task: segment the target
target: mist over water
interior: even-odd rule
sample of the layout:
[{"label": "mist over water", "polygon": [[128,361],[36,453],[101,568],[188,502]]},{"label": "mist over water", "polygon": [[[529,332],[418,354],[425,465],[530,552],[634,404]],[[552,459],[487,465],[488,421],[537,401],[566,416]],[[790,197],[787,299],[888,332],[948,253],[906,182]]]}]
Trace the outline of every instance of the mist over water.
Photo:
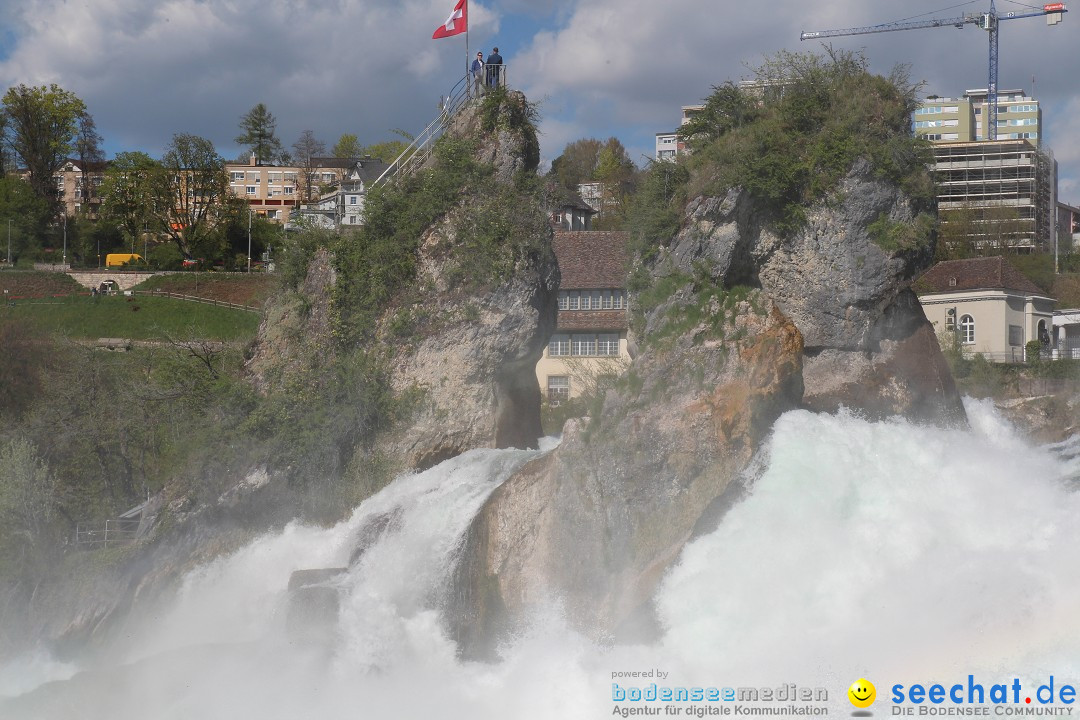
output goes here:
[{"label": "mist over water", "polygon": [[[73,669],[38,658],[38,665],[0,668],[0,693],[17,698],[0,707],[0,716],[34,719],[73,716],[135,718],[597,718],[610,716],[612,671],[659,668],[671,674],[663,684],[690,686],[824,686],[838,702],[853,679],[865,676],[879,683],[949,681],[984,672],[988,683],[1010,677],[1080,679],[1080,505],[1080,461],[1069,442],[1045,449],[1028,446],[984,403],[968,402],[972,430],[942,430],[898,421],[870,423],[853,416],[789,412],[777,422],[761,475],[716,531],[689,544],[660,587],[655,603],[665,634],[653,646],[601,647],[566,626],[556,598],[533,614],[530,625],[503,647],[503,661],[492,665],[461,662],[443,628],[441,609],[453,561],[467,525],[490,492],[537,452],[476,450],[418,475],[402,477],[360,506],[347,521],[328,529],[292,525],[187,575],[175,601],[146,626],[134,629],[120,656],[64,681]],[[347,566],[362,535],[369,547],[334,583],[340,590],[341,607],[327,640],[299,643],[286,632],[289,575],[296,569]],[[56,678],[63,680],[23,695],[38,682]]]}]

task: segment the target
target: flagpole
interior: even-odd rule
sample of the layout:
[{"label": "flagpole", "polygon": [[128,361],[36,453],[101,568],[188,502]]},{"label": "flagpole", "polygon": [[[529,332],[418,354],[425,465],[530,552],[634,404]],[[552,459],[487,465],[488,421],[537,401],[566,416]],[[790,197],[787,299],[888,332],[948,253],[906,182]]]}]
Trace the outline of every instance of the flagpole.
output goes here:
[{"label": "flagpole", "polygon": [[470,98],[472,94],[473,80],[471,76],[471,58],[469,40],[468,6],[467,7],[468,0],[465,0],[465,4],[463,7],[465,11],[466,29],[465,35],[466,43],[466,76],[467,94]]}]

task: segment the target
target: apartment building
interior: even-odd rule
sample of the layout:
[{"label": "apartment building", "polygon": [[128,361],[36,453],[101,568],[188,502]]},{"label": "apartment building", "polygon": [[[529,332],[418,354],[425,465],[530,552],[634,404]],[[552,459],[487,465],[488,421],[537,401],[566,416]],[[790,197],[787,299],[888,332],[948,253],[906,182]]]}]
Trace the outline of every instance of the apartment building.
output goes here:
[{"label": "apartment building", "polygon": [[[101,201],[99,189],[104,179],[107,166],[107,162],[91,162],[83,163],[76,159],[68,159],[53,176],[59,202],[64,216],[73,217],[83,212],[91,219],[98,219]],[[21,169],[15,173],[21,178],[28,179],[28,171]]]},{"label": "apartment building", "polygon": [[[959,98],[932,96],[923,101],[914,113],[913,126],[916,135],[933,142],[966,142],[987,140],[990,136],[983,120],[989,115],[988,92],[984,89],[969,89]],[[1012,89],[998,92],[997,140],[1027,140],[1038,148],[1041,138],[1042,112],[1038,101],[1027,95],[1023,89]]]},{"label": "apartment building", "polygon": [[[363,213],[367,190],[390,167],[385,161],[370,157],[342,160],[333,167],[342,171],[341,178],[322,186],[323,191],[314,201],[305,204],[297,211],[297,215],[318,226],[326,228],[355,227],[363,224]],[[320,169],[320,175],[325,178],[327,173]]]},{"label": "apartment building", "polygon": [[1056,234],[1056,212],[1057,163],[1050,154],[1040,151],[1028,139],[948,143],[936,143],[933,148],[934,160],[932,171],[938,190],[938,210],[945,238],[969,240],[976,247],[1006,247],[1027,251],[1052,248]]},{"label": "apartment building", "polygon": [[299,201],[300,175],[301,169],[294,166],[259,166],[253,155],[247,164],[227,163],[225,169],[228,175],[230,191],[238,197],[246,199],[252,212],[271,220],[286,223]]},{"label": "apartment building", "polygon": [[[678,137],[677,131],[655,133],[655,160],[673,161],[679,155],[686,151],[685,143]],[[682,118],[681,116],[680,126],[687,124],[693,115],[703,110],[705,106],[701,104],[687,105],[681,107]]]},{"label": "apartment building", "polygon": [[[247,163],[227,163],[225,168],[229,177],[231,193],[247,200],[250,208],[258,215],[285,224],[300,204],[309,202],[319,206],[324,205],[325,196],[344,193],[343,205],[353,204],[362,207],[361,197],[363,190],[358,188],[374,171],[379,173],[386,168],[386,164],[371,158],[342,158],[322,157],[312,158],[312,167],[258,165],[253,154]],[[352,207],[353,215],[359,217],[359,207]],[[306,188],[311,185],[311,197],[306,197]],[[348,217],[344,207],[338,216]]]}]

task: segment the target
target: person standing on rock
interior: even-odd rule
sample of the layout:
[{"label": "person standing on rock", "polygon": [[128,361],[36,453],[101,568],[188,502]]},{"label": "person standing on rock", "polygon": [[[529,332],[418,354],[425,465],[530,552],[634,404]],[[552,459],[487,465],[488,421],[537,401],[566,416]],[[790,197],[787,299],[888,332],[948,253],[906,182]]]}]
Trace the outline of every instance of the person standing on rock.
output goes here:
[{"label": "person standing on rock", "polygon": [[503,60],[499,52],[498,47],[494,47],[492,52],[488,57],[486,62],[487,68],[487,81],[489,87],[494,88],[502,84],[502,76],[501,78]]},{"label": "person standing on rock", "polygon": [[484,86],[484,62],[482,52],[478,52],[471,66],[470,70],[473,80],[474,88],[476,97],[480,97],[482,89]]}]

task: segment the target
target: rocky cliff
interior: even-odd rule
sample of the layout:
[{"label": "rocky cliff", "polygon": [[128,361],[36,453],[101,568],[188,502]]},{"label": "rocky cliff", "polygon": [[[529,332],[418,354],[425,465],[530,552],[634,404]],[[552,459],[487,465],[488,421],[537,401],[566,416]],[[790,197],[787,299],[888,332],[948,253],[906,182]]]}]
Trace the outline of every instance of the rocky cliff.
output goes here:
[{"label": "rocky cliff", "polygon": [[916,224],[918,211],[896,186],[881,180],[860,160],[828,199],[809,208],[803,228],[784,238],[768,230],[749,195],[736,188],[719,197],[697,197],[687,204],[680,232],[650,265],[648,289],[636,298],[639,351],[628,374],[603,396],[591,418],[567,424],[561,447],[502,485],[486,504],[470,530],[457,580],[453,627],[467,655],[488,656],[501,628],[523,618],[532,604],[550,597],[560,597],[573,621],[596,636],[636,635],[649,627],[650,599],[661,576],[693,534],[711,529],[753,478],[754,456],[761,450],[775,418],[784,411],[802,407],[829,412],[843,406],[871,416],[904,415],[913,419],[949,423],[965,421],[961,402],[931,329],[907,284],[931,260],[929,245],[887,247],[873,230]]},{"label": "rocky cliff", "polygon": [[[404,469],[425,468],[475,447],[534,447],[541,432],[539,420],[540,393],[533,370],[554,327],[558,272],[551,246],[551,230],[537,195],[529,189],[539,161],[539,150],[526,99],[514,91],[466,105],[453,119],[440,142],[468,155],[450,157],[437,150],[409,178],[400,182],[398,204],[410,213],[448,186],[452,199],[419,233],[413,254],[407,260],[414,269],[405,284],[382,294],[380,307],[354,310],[371,324],[353,348],[333,336],[350,317],[330,299],[348,297],[337,275],[377,274],[373,252],[353,260],[334,257],[333,251],[316,253],[298,293],[269,309],[248,367],[256,384],[264,389],[309,367],[321,373],[332,354],[377,350],[398,409],[392,423],[356,451],[360,456],[380,458],[387,474]],[[366,231],[354,242],[375,244],[382,238]],[[454,163],[473,167],[472,175],[454,176]],[[394,218],[381,218],[381,225],[396,223]]]}]

